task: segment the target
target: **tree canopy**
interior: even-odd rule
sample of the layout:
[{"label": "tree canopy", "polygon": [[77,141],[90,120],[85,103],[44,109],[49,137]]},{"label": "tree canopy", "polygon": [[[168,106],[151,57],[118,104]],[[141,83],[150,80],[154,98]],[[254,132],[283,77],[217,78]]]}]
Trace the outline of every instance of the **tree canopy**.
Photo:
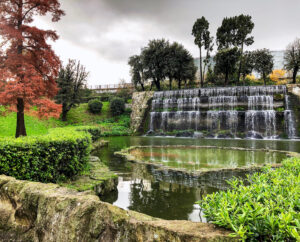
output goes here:
[{"label": "tree canopy", "polygon": [[257,50],[252,53],[254,61],[254,70],[255,70],[260,74],[264,81],[265,86],[266,84],[267,76],[271,73],[273,69],[274,63],[273,55],[271,53],[268,49],[260,49],[262,50]]},{"label": "tree canopy", "polygon": [[131,69],[131,80],[135,87],[137,89],[140,84],[141,87],[143,92],[145,89],[144,85],[145,83],[145,78],[144,69],[141,56],[137,55],[134,55],[129,58],[128,64],[130,65]]},{"label": "tree canopy", "polygon": [[128,62],[131,67],[132,82],[141,85],[142,89],[144,89],[145,82],[148,81],[152,82],[151,87],[154,85],[157,90],[161,90],[161,83],[164,81],[169,80],[171,86],[172,81],[174,80],[178,81],[178,86],[181,87],[182,82],[193,81],[195,78],[195,74],[197,70],[194,64],[194,60],[192,56],[182,45],[175,42],[170,45],[170,42],[163,39],[157,40],[151,40],[147,46],[142,49],[141,54],[130,57]]},{"label": "tree canopy", "polygon": [[196,20],[196,22],[195,22],[192,30],[192,34],[195,38],[194,43],[199,47],[200,55],[200,65],[199,67],[201,87],[203,87],[204,83],[204,79],[205,67],[203,71],[202,69],[202,50],[203,46],[206,51],[206,60],[205,64],[207,64],[207,59],[211,56],[208,54],[212,51],[213,47],[213,39],[210,35],[209,26],[209,22],[203,17],[201,18]]},{"label": "tree canopy", "polygon": [[227,18],[227,17],[223,19],[222,24],[217,30],[217,39],[218,49],[228,48],[233,47],[238,47],[243,48],[244,45],[248,46],[253,44],[254,42],[254,38],[253,36],[249,36],[251,33],[254,27],[254,23],[252,21],[252,17],[248,15],[242,15],[244,14],[241,15]]},{"label": "tree canopy", "polygon": [[53,22],[59,21],[64,12],[60,8],[60,3],[56,0],[2,0],[0,3],[0,34],[2,38],[0,53],[0,79],[6,81],[2,83],[0,99],[0,103],[4,105],[16,106],[17,110],[17,122],[16,137],[22,136],[26,136],[26,131],[24,117],[24,109],[29,109],[31,105],[37,106],[40,115],[47,116],[55,116],[59,115],[61,106],[54,103],[52,99],[56,94],[58,89],[55,81],[60,67],[60,61],[47,42],[49,39],[53,41],[57,40],[58,36],[55,31],[39,29],[31,24],[35,16],[43,16],[51,13]]},{"label": "tree canopy", "polygon": [[67,120],[67,114],[71,109],[73,107],[80,103],[83,92],[82,92],[87,82],[87,79],[89,74],[86,70],[84,66],[80,64],[80,61],[73,60],[69,59],[68,64],[60,69],[59,74],[57,81],[58,87],[60,88],[56,98],[59,104],[62,104],[62,120],[65,121]]},{"label": "tree canopy", "polygon": [[285,61],[285,67],[288,71],[292,71],[293,73],[293,83],[296,83],[296,78],[300,68],[300,39],[298,38],[296,38],[293,42],[288,45],[285,51],[284,59]]},{"label": "tree canopy", "polygon": [[239,66],[237,72],[237,81],[239,81],[242,70],[243,62],[245,59],[243,58],[244,46],[248,46],[254,44],[254,37],[250,35],[254,27],[254,23],[252,21],[252,17],[248,15],[241,15],[228,18],[224,18],[222,25],[218,28],[217,33],[217,39],[218,49],[228,48],[233,47],[238,47],[241,53],[239,61]]},{"label": "tree canopy", "polygon": [[228,83],[229,79],[229,77],[235,73],[237,69],[237,65],[240,55],[240,53],[237,47],[233,47],[235,48],[229,48],[218,51],[215,57],[215,63],[216,61],[215,68],[215,73],[218,74],[223,74],[224,76],[224,81],[225,87]]}]

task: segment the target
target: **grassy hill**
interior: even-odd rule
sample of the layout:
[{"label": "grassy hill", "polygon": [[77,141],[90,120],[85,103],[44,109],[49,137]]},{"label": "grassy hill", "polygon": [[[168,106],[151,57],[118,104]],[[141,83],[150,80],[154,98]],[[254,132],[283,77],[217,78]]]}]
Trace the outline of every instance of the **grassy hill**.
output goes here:
[{"label": "grassy hill", "polygon": [[[113,118],[110,114],[109,109],[109,102],[103,102],[103,106],[101,114],[96,115],[89,112],[87,104],[82,104],[79,106],[70,110],[67,117],[68,121],[67,122],[63,122],[57,119],[51,118],[47,120],[27,115],[25,115],[25,123],[28,136],[47,134],[49,128],[63,127],[72,126],[91,125],[95,125],[101,127],[104,136],[111,135],[125,135],[129,133],[130,118],[130,114],[128,111],[124,114],[118,117]],[[2,107],[0,110],[0,136],[14,136],[16,128],[16,113],[7,111]]]}]

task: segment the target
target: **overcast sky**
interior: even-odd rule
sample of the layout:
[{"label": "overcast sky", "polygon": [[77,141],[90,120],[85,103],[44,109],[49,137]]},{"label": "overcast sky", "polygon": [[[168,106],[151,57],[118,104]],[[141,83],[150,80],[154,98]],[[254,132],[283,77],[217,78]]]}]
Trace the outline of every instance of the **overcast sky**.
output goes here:
[{"label": "overcast sky", "polygon": [[90,73],[89,85],[116,84],[122,78],[129,82],[130,78],[129,68],[127,64],[128,59],[131,55],[139,54],[141,48],[146,45],[149,39],[162,38],[182,43],[194,56],[198,57],[198,49],[194,44],[191,29],[196,19],[204,15],[210,23],[210,31],[214,36],[224,17],[245,14],[251,15],[255,24],[253,35],[256,42],[248,49],[267,48],[274,50],[283,50],[289,42],[300,36],[300,0],[61,0],[62,7],[66,14],[59,23],[53,23],[47,18],[38,19],[37,25],[41,27],[55,29],[61,37],[53,46],[56,52],[65,63],[69,58],[80,60]]}]

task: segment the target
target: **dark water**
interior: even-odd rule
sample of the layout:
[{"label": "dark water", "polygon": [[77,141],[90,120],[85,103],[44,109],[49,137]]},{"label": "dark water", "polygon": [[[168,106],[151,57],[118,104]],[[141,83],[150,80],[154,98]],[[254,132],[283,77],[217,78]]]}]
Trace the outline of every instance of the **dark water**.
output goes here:
[{"label": "dark water", "polygon": [[181,174],[171,174],[156,169],[150,165],[144,165],[127,162],[122,158],[114,156],[114,152],[132,146],[148,146],[171,145],[187,145],[208,146],[231,147],[237,147],[257,149],[266,148],[274,150],[280,150],[300,152],[300,142],[288,140],[228,140],[206,139],[202,140],[179,138],[136,137],[112,137],[105,139],[110,141],[109,146],[103,148],[94,154],[100,157],[101,160],[108,165],[110,169],[119,175],[119,180],[118,191],[100,199],[104,201],[109,202],[119,207],[136,211],[164,219],[177,220],[206,221],[201,215],[202,213],[199,206],[194,203],[199,200],[203,195],[212,193],[221,189],[226,189],[226,182],[222,182],[214,180],[206,182],[200,183],[192,178]]}]

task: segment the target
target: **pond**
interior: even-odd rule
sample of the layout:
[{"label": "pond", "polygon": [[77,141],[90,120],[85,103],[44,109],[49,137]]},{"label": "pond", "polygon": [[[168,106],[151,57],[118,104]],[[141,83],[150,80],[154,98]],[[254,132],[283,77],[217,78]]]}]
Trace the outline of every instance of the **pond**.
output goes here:
[{"label": "pond", "polygon": [[286,157],[286,153],[274,151],[257,150],[247,149],[238,149],[201,146],[145,146],[141,147],[133,147],[128,150],[124,150],[129,155],[134,158],[134,160],[157,165],[164,167],[187,170],[188,171],[194,171],[212,169],[247,167],[255,165],[261,165],[266,163],[273,164],[278,164]]},{"label": "pond", "polygon": [[[111,137],[105,139],[110,142],[108,146],[101,149],[95,153],[103,162],[107,164],[112,171],[119,175],[119,180],[118,191],[101,198],[101,200],[111,203],[124,209],[128,209],[143,213],[152,216],[170,220],[189,220],[197,222],[201,221],[205,223],[201,209],[195,202],[201,199],[202,196],[209,194],[228,187],[223,176],[221,180],[213,180],[201,182],[197,181],[192,177],[179,174],[170,174],[160,170],[150,165],[141,164],[128,162],[123,158],[114,155],[113,153],[132,146],[163,146],[172,145],[234,147],[254,149],[265,149],[300,152],[300,142],[289,140],[245,140],[205,139],[199,140],[183,138],[151,137]],[[284,157],[279,157],[277,162]]]}]

